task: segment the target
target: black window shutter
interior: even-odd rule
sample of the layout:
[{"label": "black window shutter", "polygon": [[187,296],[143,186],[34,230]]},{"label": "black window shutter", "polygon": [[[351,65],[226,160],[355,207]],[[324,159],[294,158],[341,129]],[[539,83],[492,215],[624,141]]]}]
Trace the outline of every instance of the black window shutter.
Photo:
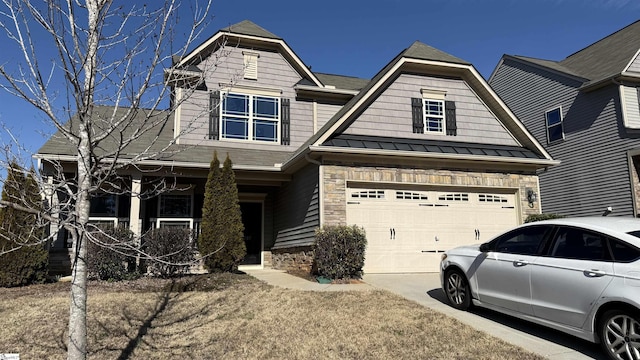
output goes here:
[{"label": "black window shutter", "polygon": [[423,100],[420,98],[411,98],[412,111],[413,133],[424,133],[424,121],[423,104]]},{"label": "black window shutter", "polygon": [[456,112],[455,101],[445,101],[445,106],[446,128],[446,135],[456,136],[457,135]]},{"label": "black window shutter", "polygon": [[290,145],[290,100],[282,97],[281,102],[281,145]]},{"label": "black window shutter", "polygon": [[640,87],[638,87],[636,88],[637,92],[637,97],[639,109],[640,109]]},{"label": "black window shutter", "polygon": [[219,138],[219,130],[220,108],[219,110],[220,104],[220,91],[215,91],[210,93],[209,106],[210,104],[209,119],[209,139],[218,140]]}]

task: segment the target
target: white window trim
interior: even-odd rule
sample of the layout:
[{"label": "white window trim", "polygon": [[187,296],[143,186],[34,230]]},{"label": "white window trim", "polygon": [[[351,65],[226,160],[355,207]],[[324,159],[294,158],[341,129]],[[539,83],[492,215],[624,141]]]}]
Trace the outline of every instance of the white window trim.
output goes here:
[{"label": "white window trim", "polygon": [[[549,109],[545,111],[545,128],[547,140],[548,145],[549,144],[559,142],[565,140],[564,123],[564,119],[562,106],[561,105]],[[562,138],[560,139],[551,140],[549,135],[549,131],[550,127],[548,121],[548,114],[553,111],[556,111],[554,110],[559,110],[560,118],[560,122],[551,126],[561,126],[562,132]]]},{"label": "white window trim", "polygon": [[[445,102],[444,100],[429,98],[423,98],[423,105],[422,110],[424,130],[424,134],[429,134],[446,135],[446,115]],[[437,131],[429,129],[427,119],[427,102],[437,102],[441,104],[442,110],[442,115],[428,115],[432,118],[436,118],[440,119],[441,123],[441,130]]]},{"label": "white window trim", "polygon": [[[446,90],[435,89],[423,88],[420,90],[422,95],[423,103],[422,109],[423,123],[424,127],[423,128],[424,134],[446,135],[446,111],[445,104]],[[442,115],[430,116],[431,117],[441,118],[442,124],[441,131],[437,131],[429,130],[427,126],[427,122],[426,105],[427,101],[432,101],[438,102],[442,104]]]},{"label": "white window trim", "polygon": [[[265,95],[263,90],[255,92],[251,91],[247,92],[231,91],[221,91],[221,100],[219,108],[219,139],[224,141],[263,144],[280,144],[281,140],[281,117],[282,119],[281,99],[280,95],[276,96],[270,95]],[[223,107],[224,99],[229,93],[249,97],[248,103],[249,107],[248,116],[246,117],[248,121],[248,128],[247,139],[235,139],[225,137],[224,126],[224,105]],[[265,119],[267,120],[276,122],[275,137],[274,141],[258,140],[254,139],[254,121],[255,120],[253,105],[254,107],[253,100],[255,96],[275,98],[278,115],[276,119]],[[235,116],[241,118],[245,118],[245,116]],[[259,117],[257,120],[261,120]]]},{"label": "white window trim", "polygon": [[194,219],[192,218],[156,218],[155,224],[155,228],[157,229],[161,228],[161,223],[166,222],[179,222],[188,223],[189,225],[189,229],[194,229]]},{"label": "white window trim", "polygon": [[113,222],[113,226],[116,227],[117,227],[119,219],[118,217],[109,217],[97,216],[95,217],[89,217],[89,223],[94,222]]}]

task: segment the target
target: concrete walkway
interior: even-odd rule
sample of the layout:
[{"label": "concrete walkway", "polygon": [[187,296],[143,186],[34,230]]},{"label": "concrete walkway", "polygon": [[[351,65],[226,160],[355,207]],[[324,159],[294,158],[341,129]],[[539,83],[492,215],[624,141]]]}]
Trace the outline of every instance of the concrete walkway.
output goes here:
[{"label": "concrete walkway", "polygon": [[364,283],[360,284],[324,284],[316,283],[288,274],[284,271],[269,269],[244,270],[248,274],[271,285],[292,289],[310,291],[364,291],[376,289],[383,289],[397,294],[417,303],[456,319],[481,331],[486,332],[505,341],[530,351],[541,355],[551,360],[574,360],[605,359],[598,346],[562,333],[539,326],[491,311],[483,309],[476,309],[469,311],[459,311],[451,307],[447,303],[440,287],[439,277],[438,273],[422,274],[368,274],[363,277]]}]

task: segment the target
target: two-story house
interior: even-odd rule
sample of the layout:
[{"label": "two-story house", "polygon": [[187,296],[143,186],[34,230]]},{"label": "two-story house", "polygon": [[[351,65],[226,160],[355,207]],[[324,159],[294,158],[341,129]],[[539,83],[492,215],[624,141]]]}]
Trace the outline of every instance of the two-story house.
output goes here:
[{"label": "two-story house", "polygon": [[543,212],[577,216],[602,215],[610,206],[614,212],[610,215],[638,216],[640,209],[640,183],[637,176],[640,165],[640,20],[559,61],[545,60],[521,56],[504,55],[489,80],[490,85],[554,159],[560,160],[561,164],[539,173]]},{"label": "two-story house", "polygon": [[[156,179],[165,178],[187,190],[160,194],[152,198],[107,195],[96,197],[92,203],[92,220],[124,224],[138,235],[151,228],[167,226],[198,227],[207,172],[214,150],[222,159],[229,154],[237,180],[248,254],[244,266],[309,267],[315,229],[324,225],[356,224],[365,228],[368,241],[364,272],[416,272],[437,271],[441,251],[463,244],[477,243],[522,222],[527,215],[540,213],[537,171],[557,164],[527,130],[470,63],[416,41],[388,63],[370,80],[312,72],[283,39],[246,20],[219,31],[168,70],[178,106],[172,121],[158,135],[167,143],[175,138],[177,143],[156,158],[145,159],[122,175],[137,195]],[[51,171],[54,163],[72,167],[76,148],[55,135],[37,152],[45,172]],[[147,145],[133,143],[127,150],[133,154]],[[206,71],[219,59],[223,50],[225,60],[212,71]],[[181,98],[188,90],[194,93],[187,99]],[[190,79],[205,79],[193,86]],[[234,46],[220,47],[223,42]]]}]

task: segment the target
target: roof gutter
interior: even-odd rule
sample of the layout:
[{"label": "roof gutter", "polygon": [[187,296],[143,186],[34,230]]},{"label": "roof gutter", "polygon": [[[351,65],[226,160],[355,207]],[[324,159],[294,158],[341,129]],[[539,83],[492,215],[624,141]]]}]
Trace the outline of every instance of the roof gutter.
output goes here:
[{"label": "roof gutter", "polygon": [[293,90],[295,90],[325,93],[345,95],[349,95],[353,96],[359,93],[359,91],[333,88],[311,86],[309,85],[295,85]]}]

